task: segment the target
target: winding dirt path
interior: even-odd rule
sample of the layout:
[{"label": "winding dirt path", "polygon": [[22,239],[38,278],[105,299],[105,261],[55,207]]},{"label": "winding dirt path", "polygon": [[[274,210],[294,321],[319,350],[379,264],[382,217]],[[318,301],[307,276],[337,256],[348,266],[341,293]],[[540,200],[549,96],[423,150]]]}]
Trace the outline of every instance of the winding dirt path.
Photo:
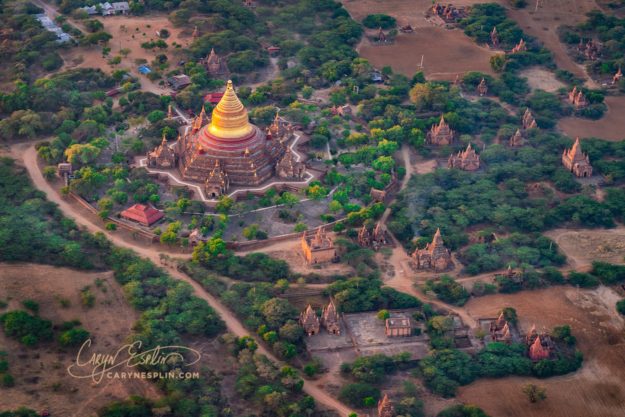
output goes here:
[{"label": "winding dirt path", "polygon": [[[34,145],[30,143],[23,143],[10,147],[13,157],[23,162],[35,187],[46,194],[47,199],[57,204],[64,215],[75,220],[77,224],[81,225],[91,232],[103,232],[111,242],[120,247],[130,249],[165,269],[172,277],[190,284],[197,297],[206,301],[223,319],[229,331],[238,337],[249,336],[256,338],[255,334],[248,332],[232,312],[228,309],[216,298],[205,290],[195,281],[172,266],[161,264],[161,252],[154,248],[135,245],[105,230],[99,225],[86,218],[60,195],[44,178],[37,164],[37,155]],[[309,381],[304,381],[303,391],[325,406],[333,409],[343,417],[347,417],[353,411],[345,405],[331,396],[321,388]],[[258,351],[269,358],[280,366],[284,364],[265,348],[259,341]]]}]

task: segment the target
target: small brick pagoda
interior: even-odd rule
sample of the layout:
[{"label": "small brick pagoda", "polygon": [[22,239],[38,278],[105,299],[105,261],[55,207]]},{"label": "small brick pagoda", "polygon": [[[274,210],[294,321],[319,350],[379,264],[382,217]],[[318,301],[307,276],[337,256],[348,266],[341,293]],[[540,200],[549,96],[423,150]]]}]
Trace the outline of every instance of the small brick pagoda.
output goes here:
[{"label": "small brick pagoda", "polygon": [[520,129],[517,129],[513,136],[511,136],[507,144],[511,147],[521,147],[524,143],[524,139]]},{"label": "small brick pagoda", "polygon": [[450,155],[448,162],[448,168],[455,168],[467,171],[474,171],[480,169],[480,157],[471,146],[472,145],[468,144],[466,149],[455,154]]},{"label": "small brick pagoda", "polygon": [[322,311],[321,323],[328,332],[328,333],[336,335],[340,335],[340,324],[339,315],[336,307],[333,301],[331,299],[329,303]]},{"label": "small brick pagoda", "polygon": [[524,131],[538,127],[533,115],[529,108],[526,108],[526,110],[522,118],[522,128]]},{"label": "small brick pagoda", "polygon": [[318,317],[316,313],[310,304],[309,304],[305,310],[300,314],[299,322],[303,329],[305,333],[309,336],[311,336],[319,333],[320,327],[320,322]]},{"label": "small brick pagoda", "polygon": [[305,260],[309,264],[316,264],[329,262],[337,258],[337,255],[333,240],[327,235],[323,227],[319,227],[316,231],[307,231],[303,232],[301,240],[301,245]]},{"label": "small brick pagoda", "polygon": [[443,271],[449,268],[452,264],[450,251],[445,247],[440,230],[438,228],[431,243],[427,244],[424,249],[417,249],[413,252],[412,257],[416,262],[417,269],[432,269],[436,271]]},{"label": "small brick pagoda", "polygon": [[206,68],[208,73],[212,76],[217,76],[227,74],[228,70],[225,60],[221,57],[215,52],[214,48],[212,48],[210,53],[203,62]]},{"label": "small brick pagoda", "polygon": [[427,132],[426,142],[433,145],[449,145],[453,142],[454,138],[454,132],[445,121],[442,114],[439,123],[433,125],[428,133]]},{"label": "small brick pagoda", "polygon": [[361,228],[358,233],[358,242],[360,246],[366,247],[370,247],[377,251],[383,246],[389,243],[388,242],[386,232],[379,221],[372,229],[365,224]]},{"label": "small brick pagoda", "polygon": [[395,417],[396,415],[394,406],[386,393],[383,398],[378,402],[378,417]]},{"label": "small brick pagoda", "polygon": [[477,87],[477,91],[480,97],[481,97],[487,94],[488,90],[488,87],[485,78],[482,78],[478,86]]},{"label": "small brick pagoda", "polygon": [[512,337],[509,322],[505,318],[505,317],[502,311],[496,321],[491,322],[489,332],[493,341],[498,342],[510,343],[512,341]]},{"label": "small brick pagoda", "polygon": [[519,42],[511,51],[512,54],[523,52],[526,52],[527,50],[527,46],[524,40],[522,38]]},{"label": "small brick pagoda", "polygon": [[572,148],[564,151],[562,155],[562,162],[565,168],[573,173],[576,177],[591,177],[592,175],[593,169],[590,163],[588,155],[583,153],[581,149],[581,144],[579,138],[577,138]]},{"label": "small brick pagoda", "polygon": [[578,90],[576,86],[568,93],[568,99],[571,104],[577,109],[581,109],[586,107],[590,104],[587,99],[581,90],[582,89]]},{"label": "small brick pagoda", "polygon": [[555,349],[555,345],[549,334],[545,331],[538,333],[534,324],[526,336],[526,344],[528,347],[528,355],[531,360],[536,362],[542,360],[550,358],[552,353]]}]

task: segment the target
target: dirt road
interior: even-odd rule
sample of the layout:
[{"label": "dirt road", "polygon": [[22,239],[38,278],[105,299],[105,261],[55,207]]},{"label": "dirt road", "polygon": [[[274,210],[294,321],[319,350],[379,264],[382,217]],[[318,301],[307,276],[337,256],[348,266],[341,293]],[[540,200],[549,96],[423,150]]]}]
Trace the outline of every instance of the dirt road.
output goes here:
[{"label": "dirt road", "polygon": [[[16,144],[10,149],[14,157],[23,162],[35,187],[44,192],[49,200],[57,204],[64,215],[71,218],[91,232],[103,232],[117,246],[130,249],[164,268],[173,277],[191,285],[195,292],[196,296],[206,301],[223,319],[229,331],[238,337],[246,336],[257,337],[252,333],[248,332],[237,318],[217,299],[206,291],[196,282],[186,275],[171,266],[161,265],[160,258],[161,252],[154,248],[137,246],[120,238],[114,234],[110,233],[90,220],[85,218],[54,189],[46,181],[38,167],[36,150],[33,144]],[[346,417],[353,411],[336,399],[311,382],[305,381],[303,390],[317,401],[322,404],[337,411],[341,416]],[[284,364],[268,351],[259,343],[258,351],[280,365]]]}]

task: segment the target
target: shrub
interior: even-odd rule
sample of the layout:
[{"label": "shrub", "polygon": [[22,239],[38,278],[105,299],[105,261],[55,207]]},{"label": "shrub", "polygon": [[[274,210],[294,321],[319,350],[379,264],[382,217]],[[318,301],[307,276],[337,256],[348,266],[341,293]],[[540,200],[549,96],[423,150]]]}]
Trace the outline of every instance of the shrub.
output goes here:
[{"label": "shrub", "polygon": [[381,27],[383,29],[388,29],[392,28],[396,26],[396,19],[390,16],[383,14],[370,14],[363,19],[362,24],[366,27],[372,29],[376,29]]},{"label": "shrub", "polygon": [[582,288],[590,288],[598,286],[600,282],[596,277],[592,275],[587,273],[582,273],[573,271],[568,274],[568,280],[569,284],[574,286],[578,286]]},{"label": "shrub", "polygon": [[339,393],[339,399],[347,404],[352,405],[350,406],[361,408],[366,405],[365,400],[370,397],[377,401],[380,397],[380,390],[377,388],[367,383],[351,383],[342,387]]},{"label": "shrub", "polygon": [[59,343],[63,346],[76,346],[81,344],[90,337],[90,333],[82,328],[74,328],[62,333],[59,337]]},{"label": "shrub", "polygon": [[622,299],[616,303],[616,309],[620,314],[625,315],[625,299]]},{"label": "shrub", "polygon": [[28,346],[32,346],[42,341],[50,340],[52,337],[52,324],[51,322],[29,314],[25,311],[17,310],[0,315],[0,322],[3,326],[5,332],[7,336],[20,340],[24,344]]}]

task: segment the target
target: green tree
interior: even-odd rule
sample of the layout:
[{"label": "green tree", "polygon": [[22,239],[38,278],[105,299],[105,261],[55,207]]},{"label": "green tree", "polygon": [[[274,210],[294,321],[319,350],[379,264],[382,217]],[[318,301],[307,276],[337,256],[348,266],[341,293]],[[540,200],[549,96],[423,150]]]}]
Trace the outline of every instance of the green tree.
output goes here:
[{"label": "green tree", "polygon": [[546,399],[546,388],[538,386],[534,384],[529,383],[522,387],[522,391],[528,398],[531,403],[535,403]]}]

